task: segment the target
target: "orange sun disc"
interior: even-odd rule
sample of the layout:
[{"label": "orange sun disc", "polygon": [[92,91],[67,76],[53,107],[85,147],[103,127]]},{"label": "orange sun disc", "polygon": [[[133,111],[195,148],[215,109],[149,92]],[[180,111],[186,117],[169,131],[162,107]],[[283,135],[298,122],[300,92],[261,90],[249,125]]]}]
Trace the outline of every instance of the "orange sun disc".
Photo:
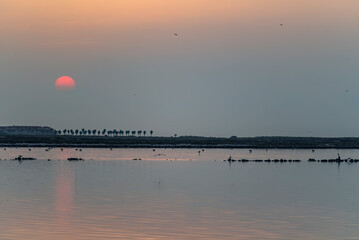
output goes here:
[{"label": "orange sun disc", "polygon": [[58,78],[55,83],[55,87],[60,90],[70,90],[74,89],[75,85],[75,83],[74,79],[68,76],[63,76],[59,78]]}]

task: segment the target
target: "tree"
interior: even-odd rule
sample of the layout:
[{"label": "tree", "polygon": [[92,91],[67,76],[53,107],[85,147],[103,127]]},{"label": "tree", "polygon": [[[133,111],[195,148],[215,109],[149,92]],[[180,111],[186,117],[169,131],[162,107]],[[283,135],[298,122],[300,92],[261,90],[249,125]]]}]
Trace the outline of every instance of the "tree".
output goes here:
[{"label": "tree", "polygon": [[153,130],[151,130],[150,133],[151,137],[153,133]]},{"label": "tree", "polygon": [[138,130],[137,132],[138,136],[141,136],[142,132],[142,130]]},{"label": "tree", "polygon": [[125,131],[121,130],[119,131],[121,136],[123,136],[124,132]]},{"label": "tree", "polygon": [[174,137],[177,137],[177,134],[175,132]]},{"label": "tree", "polygon": [[145,129],[143,132],[144,137],[145,136],[147,132],[146,131]]},{"label": "tree", "polygon": [[98,130],[97,133],[99,137],[101,133],[102,132]]},{"label": "tree", "polygon": [[70,132],[73,137],[74,133],[74,132],[72,128],[70,131]]},{"label": "tree", "polygon": [[95,129],[93,130],[92,131],[92,135],[96,135],[97,130]]},{"label": "tree", "polygon": [[103,128],[102,135],[105,135],[107,131],[108,130],[104,129]]},{"label": "tree", "polygon": [[90,134],[91,136],[91,130],[87,130],[89,136]]},{"label": "tree", "polygon": [[66,135],[67,129],[64,129],[63,132],[64,135]]},{"label": "tree", "polygon": [[75,131],[76,136],[77,135],[79,134],[79,130],[77,128]]},{"label": "tree", "polygon": [[126,130],[126,135],[127,137],[130,133],[130,131],[128,130]]},{"label": "tree", "polygon": [[133,137],[136,133],[136,131],[134,130],[131,132],[132,134]]}]

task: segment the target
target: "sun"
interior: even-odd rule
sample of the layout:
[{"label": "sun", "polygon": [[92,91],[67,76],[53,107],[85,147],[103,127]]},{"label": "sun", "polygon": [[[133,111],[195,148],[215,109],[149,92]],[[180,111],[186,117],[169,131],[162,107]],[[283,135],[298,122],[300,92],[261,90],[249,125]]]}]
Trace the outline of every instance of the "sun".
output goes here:
[{"label": "sun", "polygon": [[55,83],[55,87],[59,90],[70,90],[74,89],[76,84],[75,83],[74,79],[68,76],[63,76],[59,78],[58,78]]}]

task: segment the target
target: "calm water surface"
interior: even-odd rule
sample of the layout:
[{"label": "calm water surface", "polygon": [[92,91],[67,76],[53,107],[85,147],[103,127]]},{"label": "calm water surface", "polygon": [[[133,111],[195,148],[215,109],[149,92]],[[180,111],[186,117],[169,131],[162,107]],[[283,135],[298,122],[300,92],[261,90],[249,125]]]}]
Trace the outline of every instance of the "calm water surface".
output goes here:
[{"label": "calm water surface", "polygon": [[[230,155],[234,158],[258,159],[279,158],[307,160],[309,158],[335,158],[338,152],[343,157],[359,158],[359,150],[267,150],[254,150],[250,154],[248,149],[233,150],[227,149],[158,149],[85,149],[81,151],[74,149],[54,149],[47,151],[43,148],[34,149],[20,148],[0,149],[0,233],[0,239],[337,239],[359,239],[359,164],[301,163],[228,163],[222,161]],[[8,161],[19,155],[38,158],[38,161]],[[70,162],[65,160],[69,157],[81,157],[87,160],[82,162]],[[133,161],[132,158],[141,158],[143,161]]]}]

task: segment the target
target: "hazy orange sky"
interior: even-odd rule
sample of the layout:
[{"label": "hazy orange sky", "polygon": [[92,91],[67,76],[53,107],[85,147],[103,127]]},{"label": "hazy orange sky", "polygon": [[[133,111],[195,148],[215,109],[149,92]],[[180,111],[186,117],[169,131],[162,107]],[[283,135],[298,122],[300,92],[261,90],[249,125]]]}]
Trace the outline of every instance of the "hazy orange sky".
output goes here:
[{"label": "hazy orange sky", "polygon": [[[2,85],[0,91],[0,111],[4,113],[0,120],[0,125],[26,124],[47,125],[57,128],[94,128],[153,129],[160,134],[170,135],[174,133],[223,136],[232,135],[333,135],[338,136],[357,135],[359,130],[356,126],[359,116],[356,107],[359,72],[357,66],[359,50],[359,2],[352,0],[337,1],[331,0],[174,0],[170,1],[150,0],[0,0],[0,80]],[[76,89],[70,92],[58,92],[54,87],[55,79],[67,74],[76,80]],[[328,118],[323,122],[323,116],[348,116],[344,119]],[[19,95],[9,103],[7,99]]]},{"label": "hazy orange sky", "polygon": [[273,0],[174,0],[170,1],[156,0],[70,0],[1,0],[1,29],[7,36],[5,42],[17,43],[21,45],[61,44],[102,44],[102,34],[114,34],[126,31],[132,32],[139,28],[143,30],[153,30],[164,28],[179,30],[186,28],[213,28],[230,24],[246,25],[250,27],[269,25],[268,21],[275,22],[283,22],[299,27],[321,26],[336,27],[349,23],[356,20],[359,3],[355,0],[338,2],[333,0],[311,1],[307,0],[295,1]]}]

